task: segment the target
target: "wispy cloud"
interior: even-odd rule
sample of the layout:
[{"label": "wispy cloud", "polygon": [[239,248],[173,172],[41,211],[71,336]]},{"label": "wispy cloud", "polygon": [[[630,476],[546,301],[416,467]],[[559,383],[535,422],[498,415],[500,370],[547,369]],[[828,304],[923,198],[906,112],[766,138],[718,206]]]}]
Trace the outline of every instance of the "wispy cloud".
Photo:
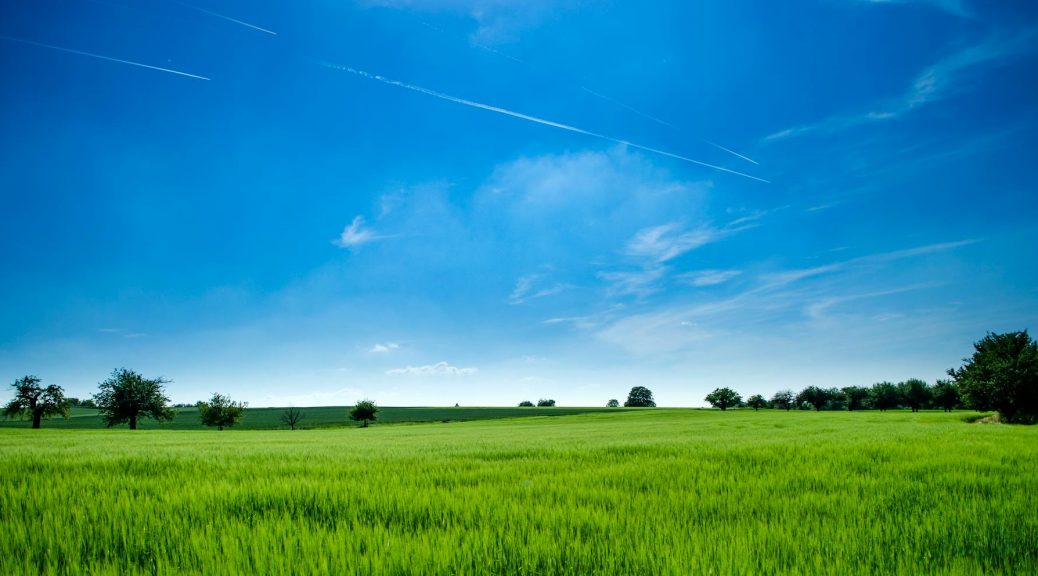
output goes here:
[{"label": "wispy cloud", "polygon": [[703,226],[688,230],[682,230],[677,223],[668,223],[641,230],[628,242],[626,253],[632,256],[645,258],[656,263],[662,263],[702,246],[715,242],[729,235],[732,231]]},{"label": "wispy cloud", "polygon": [[571,287],[567,284],[559,283],[551,284],[547,286],[539,286],[540,281],[545,277],[541,273],[519,277],[508,299],[509,303],[513,305],[522,305],[530,300],[542,298],[556,294]]},{"label": "wispy cloud", "polygon": [[907,90],[898,96],[884,101],[871,111],[832,116],[815,123],[785,129],[766,136],[763,141],[773,141],[815,133],[833,133],[863,125],[893,120],[926,105],[949,97],[964,83],[967,72],[976,67],[1033,50],[1036,32],[1031,30],[1009,38],[997,37],[956,52],[919,73]]},{"label": "wispy cloud", "polygon": [[607,290],[607,295],[614,297],[633,296],[640,298],[645,298],[661,290],[660,283],[669,270],[665,267],[657,267],[634,271],[600,272],[597,276],[610,284]]},{"label": "wispy cloud", "polygon": [[210,78],[177,70],[173,69],[155,66],[138,62],[116,58],[79,50],[57,46],[29,40],[12,37],[0,34],[0,38],[11,41],[58,51],[75,54],[102,60],[118,63],[159,71],[190,78],[202,80],[210,80]]},{"label": "wispy cloud", "polygon": [[357,215],[350,224],[345,227],[338,239],[333,242],[336,245],[343,248],[355,248],[359,246],[385,237],[377,234],[369,228],[365,228],[365,221],[362,215]]},{"label": "wispy cloud", "polygon": [[384,354],[400,348],[399,344],[395,342],[387,342],[385,343],[377,343],[372,346],[368,351],[375,354]]},{"label": "wispy cloud", "polygon": [[434,376],[465,376],[474,374],[478,372],[478,368],[474,367],[458,367],[450,365],[446,362],[442,361],[431,365],[415,366],[408,366],[404,368],[397,368],[386,371],[386,375]]},{"label": "wispy cloud", "polygon": [[740,275],[742,272],[738,270],[702,270],[700,271],[690,272],[678,275],[677,278],[680,282],[688,284],[695,287],[704,287],[718,285],[729,281]]}]

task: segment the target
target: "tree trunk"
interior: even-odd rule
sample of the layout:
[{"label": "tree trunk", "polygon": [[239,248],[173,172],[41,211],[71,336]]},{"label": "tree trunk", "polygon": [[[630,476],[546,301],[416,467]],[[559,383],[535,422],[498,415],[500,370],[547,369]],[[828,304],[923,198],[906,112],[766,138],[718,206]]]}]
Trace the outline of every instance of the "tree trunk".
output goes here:
[{"label": "tree trunk", "polygon": [[32,429],[39,429],[41,426],[41,413],[34,411],[32,419]]},{"label": "tree trunk", "polygon": [[130,429],[132,430],[136,430],[137,428],[137,416],[135,415],[130,417]]}]

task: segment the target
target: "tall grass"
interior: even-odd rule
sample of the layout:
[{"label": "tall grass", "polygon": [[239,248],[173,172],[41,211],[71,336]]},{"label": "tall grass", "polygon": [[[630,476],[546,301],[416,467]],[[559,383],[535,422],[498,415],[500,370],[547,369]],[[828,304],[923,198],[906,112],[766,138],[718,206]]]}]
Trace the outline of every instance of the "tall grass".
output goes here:
[{"label": "tall grass", "polygon": [[965,424],[958,415],[895,413],[718,412],[662,409],[572,416],[358,429],[234,433],[166,431],[0,430],[0,574],[793,574],[1038,573],[1038,428]]}]

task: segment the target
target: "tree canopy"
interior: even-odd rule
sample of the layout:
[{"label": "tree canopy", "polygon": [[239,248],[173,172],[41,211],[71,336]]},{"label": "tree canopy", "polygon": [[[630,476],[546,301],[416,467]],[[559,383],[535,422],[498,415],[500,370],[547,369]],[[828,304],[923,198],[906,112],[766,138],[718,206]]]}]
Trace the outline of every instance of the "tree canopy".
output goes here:
[{"label": "tree canopy", "polygon": [[140,418],[149,418],[160,421],[173,419],[176,413],[168,406],[169,398],[165,396],[164,385],[171,381],[161,378],[149,379],[134,371],[122,367],[113,371],[110,377],[99,385],[99,392],[93,398],[107,427],[111,427],[118,424],[128,423],[131,430],[136,429]]},{"label": "tree canopy", "polygon": [[1032,423],[1038,420],[1038,344],[1024,331],[999,334],[990,333],[974,344],[975,351],[972,357],[965,359],[962,367],[958,369],[949,369],[948,373],[953,379],[966,406],[978,410],[997,410],[1002,421],[1010,423]]},{"label": "tree canopy", "polygon": [[756,394],[749,397],[746,402],[747,405],[752,408],[756,411],[762,408],[768,408],[768,403],[761,394]]},{"label": "tree canopy", "polygon": [[816,386],[809,386],[800,392],[797,396],[797,403],[806,403],[812,406],[816,411],[820,411],[823,407],[833,399],[833,395],[829,390]]},{"label": "tree canopy", "polygon": [[606,406],[612,408],[619,407],[619,401],[616,399],[611,399],[607,402]]},{"label": "tree canopy", "polygon": [[897,407],[900,402],[900,393],[897,386],[889,382],[881,382],[873,385],[870,390],[870,398],[873,406],[881,411]]},{"label": "tree canopy", "polygon": [[553,407],[556,405],[556,401],[553,399],[545,399],[543,398],[538,400],[537,405],[539,407]]},{"label": "tree canopy", "polygon": [[647,388],[643,386],[634,386],[630,391],[627,399],[624,404],[625,407],[656,407],[652,392]]},{"label": "tree canopy", "polygon": [[841,389],[842,394],[848,410],[851,411],[864,409],[868,407],[869,397],[869,389],[864,387],[856,386],[849,386]]},{"label": "tree canopy", "polygon": [[4,414],[6,418],[23,417],[31,418],[33,429],[40,429],[42,419],[56,415],[60,415],[67,419],[69,415],[69,403],[65,400],[63,388],[55,385],[42,386],[41,379],[33,375],[28,375],[15,381],[11,386],[14,390],[16,396],[4,406]]},{"label": "tree canopy", "polygon": [[350,410],[349,415],[350,419],[354,421],[358,421],[362,422],[362,427],[367,427],[370,421],[375,421],[379,410],[374,401],[365,399],[357,402],[355,406]]},{"label": "tree canopy", "polygon": [[715,407],[724,411],[728,408],[738,406],[742,400],[740,395],[731,388],[724,387],[716,389],[705,397],[705,400]]},{"label": "tree canopy", "polygon": [[932,389],[932,395],[934,404],[942,408],[945,412],[949,412],[959,405],[960,399],[958,388],[953,380],[946,380],[938,379]]},{"label": "tree canopy", "polygon": [[912,378],[898,384],[898,390],[902,401],[910,407],[913,412],[918,412],[922,406],[929,402],[932,396],[932,392],[927,382],[916,378]]},{"label": "tree canopy", "polygon": [[203,426],[216,427],[220,430],[237,424],[243,416],[247,406],[247,402],[234,402],[229,396],[214,393],[209,401],[198,402],[199,415]]},{"label": "tree canopy", "polygon": [[795,402],[795,395],[791,390],[785,389],[786,390],[781,390],[773,395],[771,402],[772,406],[777,409],[782,409],[789,411],[793,406]]}]

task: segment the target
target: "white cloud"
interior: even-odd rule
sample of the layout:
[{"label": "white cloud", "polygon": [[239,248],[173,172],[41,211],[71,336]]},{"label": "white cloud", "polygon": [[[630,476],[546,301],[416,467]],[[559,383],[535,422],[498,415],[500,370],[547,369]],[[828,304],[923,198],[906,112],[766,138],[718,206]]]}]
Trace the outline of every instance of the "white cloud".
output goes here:
[{"label": "white cloud", "polygon": [[362,215],[357,215],[350,224],[345,227],[340,236],[333,244],[343,248],[354,248],[367,243],[383,238],[370,229],[365,227],[365,221]]},{"label": "white cloud", "polygon": [[379,354],[386,353],[390,352],[399,348],[399,344],[394,342],[388,342],[384,343],[377,343],[372,346],[369,350],[370,353],[374,353]]},{"label": "white cloud", "polygon": [[703,287],[716,285],[724,283],[740,275],[742,271],[734,270],[703,270],[681,274],[676,278],[680,281],[696,287]]},{"label": "white cloud", "polygon": [[640,230],[628,243],[626,251],[629,255],[646,258],[659,263],[665,262],[692,250],[716,241],[725,236],[725,232],[706,226],[684,231],[674,222]]},{"label": "white cloud", "polygon": [[393,369],[386,371],[386,375],[436,376],[434,375],[459,376],[471,375],[478,372],[478,368],[472,367],[458,367],[450,365],[446,362],[442,361],[435,364],[420,366],[408,366],[404,368]]},{"label": "white cloud", "polygon": [[525,276],[519,277],[513,290],[509,296],[508,300],[511,305],[520,305],[525,303],[530,300],[542,298],[556,294],[571,287],[567,284],[558,283],[542,288],[537,288],[537,284],[544,276],[540,274],[534,274]]},{"label": "white cloud", "polygon": [[645,298],[660,290],[660,283],[664,278],[668,270],[666,267],[656,267],[636,271],[600,272],[597,276],[611,285],[607,289],[608,296],[619,297],[631,295],[640,298]]}]

